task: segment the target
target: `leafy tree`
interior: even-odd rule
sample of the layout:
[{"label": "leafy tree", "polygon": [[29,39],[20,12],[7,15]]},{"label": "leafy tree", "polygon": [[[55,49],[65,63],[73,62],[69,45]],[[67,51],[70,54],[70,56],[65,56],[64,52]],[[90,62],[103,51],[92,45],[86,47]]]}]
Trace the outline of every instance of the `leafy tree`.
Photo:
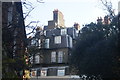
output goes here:
[{"label": "leafy tree", "polygon": [[[24,23],[23,19],[22,8],[21,2],[14,2],[14,4],[11,3],[13,2],[3,2],[2,4],[2,8],[3,12],[2,10],[3,15],[2,20],[3,20],[2,25],[2,78],[3,80],[9,78],[21,78],[22,76],[21,74],[20,76],[20,71],[22,71],[25,67],[26,69],[26,66],[24,58],[26,43],[26,36]],[[4,16],[7,16],[9,12],[10,13],[8,10],[10,8],[11,8],[11,12],[12,14],[10,15],[9,13],[9,18],[10,16],[11,18],[10,22],[8,19],[8,18]],[[8,24],[8,20],[9,22],[9,23]]]},{"label": "leafy tree", "polygon": [[[2,11],[3,9],[2,14],[3,14],[2,21],[2,79],[4,80],[4,79],[6,80],[6,78],[21,78],[23,74],[21,76],[20,72],[25,69],[28,68],[28,65],[26,65],[24,55],[27,55],[25,51],[25,47],[27,46],[27,39],[25,29],[25,27],[27,27],[32,23],[34,23],[33,21],[29,22],[31,23],[29,24],[25,26],[24,23],[24,22],[30,14],[31,12],[32,10],[33,12],[34,7],[31,6],[33,5],[28,3],[31,3],[26,1],[27,0],[21,0],[24,2],[14,2],[14,5],[13,2],[2,2]],[[12,7],[12,12],[11,10],[12,15],[11,15],[7,16],[13,18],[12,19],[9,23],[8,25],[7,21],[8,20],[6,16],[8,15],[5,14],[9,12],[8,9],[10,7]],[[28,9],[29,9],[28,12],[26,12],[24,18],[23,16],[22,5],[26,7]],[[42,0],[36,0],[37,2],[42,3],[43,3]],[[29,6],[29,8],[27,7]],[[14,79],[16,80],[18,79]],[[33,30],[34,32],[34,29]]]},{"label": "leafy tree", "polygon": [[71,58],[71,65],[75,67],[78,71],[79,76],[80,75],[85,74],[89,76],[93,75],[97,76],[100,75],[104,80],[108,80],[119,79],[120,77],[119,75],[120,73],[119,65],[120,63],[118,59],[120,59],[120,56],[118,50],[118,39],[117,41],[118,35],[119,30],[118,32],[117,22],[116,22],[113,20],[110,25],[96,24],[92,23],[85,25],[80,32],[79,38],[76,44],[77,44],[73,50]]}]

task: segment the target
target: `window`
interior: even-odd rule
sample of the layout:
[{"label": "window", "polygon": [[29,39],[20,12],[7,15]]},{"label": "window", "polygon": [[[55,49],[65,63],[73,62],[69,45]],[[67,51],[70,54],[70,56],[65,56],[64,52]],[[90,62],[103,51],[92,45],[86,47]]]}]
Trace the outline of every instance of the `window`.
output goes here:
[{"label": "window", "polygon": [[40,31],[40,35],[43,35],[45,33],[42,31]]},{"label": "window", "polygon": [[55,44],[60,44],[61,42],[61,36],[55,36],[54,40],[55,42]]},{"label": "window", "polygon": [[47,69],[42,69],[41,72],[41,76],[47,76]]},{"label": "window", "polygon": [[39,69],[37,69],[37,76],[40,76],[41,72],[41,70]]},{"label": "window", "polygon": [[51,52],[51,62],[56,62],[56,52]]},{"label": "window", "polygon": [[36,45],[36,40],[34,39],[31,40],[31,45]]},{"label": "window", "polygon": [[41,56],[37,55],[35,57],[35,63],[40,63],[40,57]]},{"label": "window", "polygon": [[39,46],[39,41],[36,37],[36,40],[35,38],[31,40],[31,45],[34,46]]},{"label": "window", "polygon": [[9,7],[8,10],[8,25],[12,23],[12,22],[13,13],[12,15],[13,7]]},{"label": "window", "polygon": [[70,46],[72,49],[73,44],[72,43],[72,39],[73,38],[69,37]]},{"label": "window", "polygon": [[45,48],[49,48],[49,39],[45,39]]},{"label": "window", "polygon": [[33,70],[31,72],[31,77],[36,77],[37,71]]},{"label": "window", "polygon": [[30,63],[33,64],[33,56],[31,56],[30,59]]},{"label": "window", "polygon": [[39,48],[41,48],[41,40],[40,39],[38,40]]},{"label": "window", "polygon": [[58,69],[57,76],[64,76],[65,74],[65,69]]},{"label": "window", "polygon": [[16,29],[14,32],[14,36],[15,38],[18,34],[18,31]]},{"label": "window", "polygon": [[45,29],[44,34],[46,37],[46,31]]},{"label": "window", "polygon": [[39,41],[36,37],[35,41],[35,45],[38,46],[39,46]]},{"label": "window", "polygon": [[67,34],[67,30],[65,29],[61,29],[61,35],[63,35]]},{"label": "window", "polygon": [[59,51],[58,54],[58,63],[62,63],[63,61],[63,51]]}]

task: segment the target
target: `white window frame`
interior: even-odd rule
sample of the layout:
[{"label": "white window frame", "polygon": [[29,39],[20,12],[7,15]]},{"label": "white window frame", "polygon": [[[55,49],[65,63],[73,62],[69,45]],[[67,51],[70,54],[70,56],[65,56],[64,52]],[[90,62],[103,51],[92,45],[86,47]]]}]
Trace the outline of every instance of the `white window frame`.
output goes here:
[{"label": "white window frame", "polygon": [[51,53],[51,62],[56,62],[56,52],[54,51],[52,52]]},{"label": "white window frame", "polygon": [[55,36],[54,39],[55,44],[61,44],[61,36]]}]

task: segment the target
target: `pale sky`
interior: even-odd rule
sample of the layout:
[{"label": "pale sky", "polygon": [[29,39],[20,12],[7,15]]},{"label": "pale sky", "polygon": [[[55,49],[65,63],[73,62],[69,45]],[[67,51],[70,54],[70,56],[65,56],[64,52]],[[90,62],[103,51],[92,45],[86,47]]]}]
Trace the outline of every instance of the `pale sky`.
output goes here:
[{"label": "pale sky", "polygon": [[[106,15],[106,11],[104,11],[101,3],[100,0],[42,0],[45,2],[43,3],[37,3],[36,0],[29,0],[33,5],[33,6],[37,7],[30,13],[30,16],[26,18],[26,24],[27,24],[31,21],[40,21],[39,26],[43,25],[47,25],[49,20],[53,20],[53,10],[56,9],[60,10],[63,13],[65,22],[65,26],[68,27],[72,27],[74,23],[75,22],[79,23],[81,27],[85,24],[89,24],[91,22],[96,22],[96,19],[101,16],[102,17]],[[120,0],[111,0],[112,3],[116,13],[117,13],[118,7],[118,1],[120,1]]]}]

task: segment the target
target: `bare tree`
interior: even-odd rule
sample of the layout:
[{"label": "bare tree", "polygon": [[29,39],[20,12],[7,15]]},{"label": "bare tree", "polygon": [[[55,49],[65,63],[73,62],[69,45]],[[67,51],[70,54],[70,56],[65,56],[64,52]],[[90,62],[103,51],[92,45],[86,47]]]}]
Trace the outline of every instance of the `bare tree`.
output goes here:
[{"label": "bare tree", "polygon": [[112,2],[107,0],[100,0],[103,6],[104,6],[104,11],[105,9],[108,13],[109,18],[110,16],[110,19],[113,19],[115,15],[115,13],[113,7]]},{"label": "bare tree", "polygon": [[[27,18],[31,15],[29,14],[37,7],[33,6],[33,5],[30,1],[24,0],[22,0],[23,8],[27,10],[26,11],[24,14],[24,21],[28,19]],[[35,33],[35,29],[38,27],[38,23],[41,21],[31,21],[25,26],[27,30],[28,29],[32,29],[31,30],[28,34],[27,32],[27,36],[31,34],[34,34]],[[42,0],[35,0],[36,2],[42,4],[40,3],[44,3],[44,1]],[[35,26],[30,26],[33,24],[35,24]]]}]

